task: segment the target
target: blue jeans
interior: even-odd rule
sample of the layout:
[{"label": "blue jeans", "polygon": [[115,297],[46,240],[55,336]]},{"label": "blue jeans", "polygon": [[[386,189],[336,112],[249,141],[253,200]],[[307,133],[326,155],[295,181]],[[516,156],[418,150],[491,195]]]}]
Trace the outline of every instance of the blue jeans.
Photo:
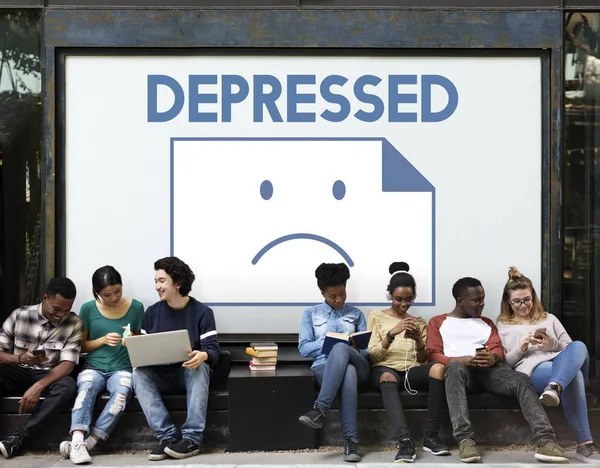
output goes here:
[{"label": "blue jeans", "polygon": [[141,367],[134,369],[133,376],[133,383],[137,398],[141,406],[150,427],[156,434],[159,441],[167,439],[178,440],[180,435],[167,410],[161,397],[161,393],[169,394],[185,392],[187,399],[187,417],[181,431],[181,436],[200,445],[205,427],[211,369],[207,364],[203,363],[197,369],[193,370],[182,367],[182,364]]},{"label": "blue jeans", "polygon": [[[132,396],[131,372],[127,371],[115,371],[107,372],[91,368],[86,368],[78,376],[77,381],[78,393],[72,411],[71,434],[75,431],[83,431],[86,435],[90,434],[101,440],[107,440],[123,413]],[[92,428],[91,426],[93,413],[96,402],[97,396],[106,390],[110,393],[110,398]]]},{"label": "blue jeans", "polygon": [[358,443],[357,416],[357,399],[358,387],[368,382],[370,374],[370,367],[368,361],[356,350],[344,343],[337,343],[332,349],[325,363],[312,369],[317,383],[320,387],[320,393],[314,405],[328,412],[337,393],[340,410],[340,416],[344,438]]},{"label": "blue jeans", "polygon": [[577,444],[592,440],[591,432],[588,419],[588,412],[585,391],[585,384],[588,378],[589,368],[589,355],[585,344],[579,341],[571,343],[551,361],[545,362],[537,366],[531,376],[532,382],[537,392],[541,393],[549,382],[557,382],[563,390],[561,396],[562,406],[568,421],[575,433]]}]

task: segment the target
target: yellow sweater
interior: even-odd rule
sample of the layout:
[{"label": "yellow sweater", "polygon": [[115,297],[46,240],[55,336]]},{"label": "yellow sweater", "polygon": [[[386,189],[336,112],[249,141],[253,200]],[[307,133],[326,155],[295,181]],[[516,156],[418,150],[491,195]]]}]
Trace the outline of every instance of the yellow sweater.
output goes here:
[{"label": "yellow sweater", "polygon": [[[416,344],[414,340],[404,337],[404,332],[396,336],[394,341],[387,350],[382,347],[382,342],[388,332],[398,324],[400,320],[384,313],[383,311],[373,311],[368,318],[367,328],[372,334],[369,344],[369,355],[373,366],[383,366],[392,368],[398,371],[405,371],[411,367],[419,366],[421,364],[417,361]],[[415,319],[419,325],[423,342],[426,343],[427,333],[427,325],[424,319],[415,316]]]}]

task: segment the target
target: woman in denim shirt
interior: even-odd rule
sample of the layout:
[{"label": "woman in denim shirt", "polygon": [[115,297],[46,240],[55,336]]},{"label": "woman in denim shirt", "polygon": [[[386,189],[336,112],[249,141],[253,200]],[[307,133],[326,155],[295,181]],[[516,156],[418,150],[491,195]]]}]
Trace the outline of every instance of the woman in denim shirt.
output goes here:
[{"label": "woman in denim shirt", "polygon": [[300,422],[314,429],[321,428],[334,398],[338,395],[344,442],[344,461],[355,462],[361,461],[358,446],[357,413],[357,399],[358,387],[368,382],[370,371],[366,350],[361,352],[344,343],[336,343],[328,355],[321,354],[326,332],[352,333],[366,330],[366,321],[361,311],[354,307],[346,305],[346,283],[350,276],[349,268],[344,264],[331,264],[323,263],[315,271],[318,286],[324,299],[323,303],[308,308],[304,311],[299,338],[299,351],[302,356],[314,358],[312,369],[320,389],[320,393],[312,409],[299,418]]}]

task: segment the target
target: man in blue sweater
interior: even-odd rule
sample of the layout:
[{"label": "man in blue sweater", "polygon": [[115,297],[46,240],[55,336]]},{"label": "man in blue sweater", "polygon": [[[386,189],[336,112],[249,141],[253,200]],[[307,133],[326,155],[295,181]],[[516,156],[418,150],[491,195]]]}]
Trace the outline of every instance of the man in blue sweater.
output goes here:
[{"label": "man in blue sweater", "polygon": [[[136,394],[151,429],[155,431],[160,444],[149,456],[149,460],[156,461],[170,457],[184,459],[198,454],[205,426],[211,370],[219,360],[219,345],[213,311],[189,295],[195,276],[187,264],[175,257],[166,257],[155,262],[155,288],[161,300],[148,308],[143,318],[142,327],[147,334],[187,329],[190,337],[192,349],[188,361],[178,364],[142,367],[133,370],[133,383]],[[181,430],[181,435],[172,421],[161,397],[162,393],[178,393],[183,391],[187,394],[187,416]]]}]

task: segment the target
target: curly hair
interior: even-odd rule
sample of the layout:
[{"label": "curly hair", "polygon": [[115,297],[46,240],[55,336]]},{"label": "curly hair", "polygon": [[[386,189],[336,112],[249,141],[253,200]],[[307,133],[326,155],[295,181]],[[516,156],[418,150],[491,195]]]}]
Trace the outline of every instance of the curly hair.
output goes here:
[{"label": "curly hair", "polygon": [[531,290],[533,306],[529,315],[530,324],[536,324],[541,322],[546,318],[546,314],[533,285],[530,279],[524,275],[515,267],[511,266],[508,272],[508,279],[504,288],[501,303],[501,312],[497,321],[506,324],[516,324],[515,316],[512,305],[510,302],[510,292],[517,290],[527,289]]},{"label": "curly hair", "polygon": [[471,277],[463,277],[456,281],[452,289],[452,295],[456,300],[464,294],[470,288],[482,286],[482,283],[478,279]]},{"label": "curly hair", "polygon": [[47,285],[45,289],[45,295],[50,296],[54,296],[60,294],[63,298],[68,299],[74,299],[76,296],[76,287],[72,280],[68,278],[64,277],[55,277],[50,280]]},{"label": "curly hair", "polygon": [[349,267],[343,263],[334,264],[332,263],[323,263],[318,266],[315,272],[315,276],[317,279],[317,283],[320,290],[323,291],[330,287],[345,285],[350,277]]},{"label": "curly hair", "polygon": [[188,265],[178,258],[176,257],[166,257],[156,261],[154,264],[155,271],[160,270],[164,270],[171,278],[174,284],[179,285],[179,293],[183,296],[187,296],[191,291],[193,282],[195,281],[195,275]]}]

